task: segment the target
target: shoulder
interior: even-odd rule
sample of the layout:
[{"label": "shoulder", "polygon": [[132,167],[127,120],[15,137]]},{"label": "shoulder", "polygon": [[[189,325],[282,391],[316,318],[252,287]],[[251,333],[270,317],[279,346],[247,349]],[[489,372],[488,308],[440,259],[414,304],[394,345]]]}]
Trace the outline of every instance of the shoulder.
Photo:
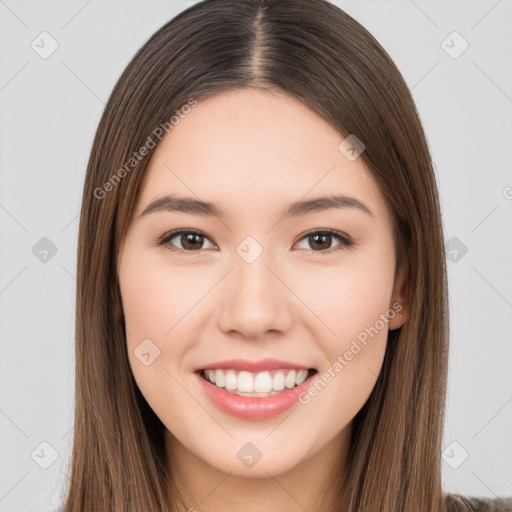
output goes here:
[{"label": "shoulder", "polygon": [[467,506],[469,511],[476,512],[512,512],[512,497],[493,498],[473,496],[465,496],[458,494],[451,494],[450,497],[459,503],[463,503]]}]

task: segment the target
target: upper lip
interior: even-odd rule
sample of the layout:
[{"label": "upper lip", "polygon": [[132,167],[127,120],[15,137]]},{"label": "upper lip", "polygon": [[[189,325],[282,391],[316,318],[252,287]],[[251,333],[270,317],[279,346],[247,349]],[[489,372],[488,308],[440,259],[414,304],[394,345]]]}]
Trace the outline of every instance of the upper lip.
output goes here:
[{"label": "upper lip", "polygon": [[260,372],[268,370],[287,369],[308,369],[312,368],[298,363],[282,360],[269,358],[258,361],[253,361],[245,359],[235,359],[220,361],[196,368],[195,371],[211,369],[231,369],[252,372]]}]

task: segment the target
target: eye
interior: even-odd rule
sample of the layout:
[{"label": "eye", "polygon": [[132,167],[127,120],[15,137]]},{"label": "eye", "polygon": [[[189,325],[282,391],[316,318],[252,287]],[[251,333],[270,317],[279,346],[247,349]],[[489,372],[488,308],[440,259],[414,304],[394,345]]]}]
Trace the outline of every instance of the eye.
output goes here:
[{"label": "eye", "polygon": [[[300,240],[306,240],[312,251],[322,253],[329,252],[333,252],[331,249],[335,250],[353,247],[355,243],[348,237],[334,230],[327,229],[325,230],[320,230],[312,231],[303,236]],[[339,241],[338,246],[330,247],[333,240],[334,239]],[[319,248],[321,250],[315,250]]]},{"label": "eye", "polygon": [[[171,250],[180,250],[183,252],[195,252],[203,248],[202,246],[205,240],[210,240],[201,232],[189,229],[182,229],[173,231],[164,235],[158,239],[157,244],[159,246],[166,246]],[[176,248],[172,242],[176,238],[182,246]]]},{"label": "eye", "polygon": [[[197,252],[202,249],[204,249],[203,245],[205,240],[211,241],[204,233],[191,229],[182,229],[172,231],[163,235],[157,241],[157,246],[165,246],[170,250],[174,250],[184,252]],[[334,230],[326,229],[320,230],[312,231],[303,236],[299,241],[305,240],[310,245],[309,249],[321,253],[332,252],[332,250],[342,249],[352,247],[355,243],[348,237]],[[340,241],[337,246],[331,247],[333,239]],[[182,247],[176,247],[173,241],[175,238]],[[213,243],[211,247],[215,248]]]}]

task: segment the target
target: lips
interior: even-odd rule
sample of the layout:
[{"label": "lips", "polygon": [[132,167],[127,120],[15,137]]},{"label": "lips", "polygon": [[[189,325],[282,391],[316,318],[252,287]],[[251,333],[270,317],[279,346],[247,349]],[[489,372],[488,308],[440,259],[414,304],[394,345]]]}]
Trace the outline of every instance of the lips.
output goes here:
[{"label": "lips", "polygon": [[289,409],[297,405],[300,395],[305,392],[312,383],[316,377],[317,371],[313,372],[303,383],[291,389],[286,389],[273,395],[265,397],[256,397],[238,396],[216,386],[203,378],[200,371],[195,373],[199,385],[203,390],[207,397],[223,412],[229,415],[245,420],[253,421],[270,419],[280,415]]},{"label": "lips", "polygon": [[[276,359],[266,359],[258,361],[253,361],[241,359],[233,359],[213,363],[196,368],[194,372],[198,379],[200,387],[204,390],[207,397],[223,412],[236,417],[247,420],[263,420],[275,417],[297,404],[299,395],[305,391],[312,383],[319,370],[301,364],[289,361]],[[285,387],[280,391],[272,391],[269,396],[241,396],[234,394],[233,390],[218,387],[210,382],[205,376],[206,370],[228,370],[228,374],[234,372],[249,372],[256,373],[263,372],[273,374],[283,369],[296,370],[309,370],[305,381],[289,389]]]}]

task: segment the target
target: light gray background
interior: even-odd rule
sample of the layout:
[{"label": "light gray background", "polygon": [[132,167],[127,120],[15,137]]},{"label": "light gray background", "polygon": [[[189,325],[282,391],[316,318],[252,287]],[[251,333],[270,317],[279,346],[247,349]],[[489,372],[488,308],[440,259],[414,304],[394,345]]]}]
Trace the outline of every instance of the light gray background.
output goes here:
[{"label": "light gray background", "polygon": [[[0,276],[1,346],[0,373],[0,511],[46,511],[58,506],[66,476],[64,469],[70,455],[74,391],[74,318],[76,245],[81,192],[90,146],[105,102],[118,77],[130,58],[152,33],[191,2],[168,1],[38,1],[0,0],[0,227],[1,231]],[[512,355],[512,143],[512,1],[343,1],[333,2],[365,25],[389,52],[411,88],[428,137],[441,190],[445,237],[452,252],[449,263],[451,335],[449,389],[443,470],[444,485],[449,491],[490,497],[512,495],[512,380],[510,374]],[[45,60],[30,46],[43,30],[49,32],[60,46]],[[45,236],[57,247],[57,253],[43,263],[31,250]],[[456,59],[444,51],[459,52],[462,41],[452,37],[443,42],[455,30],[469,43],[469,48]],[[41,466],[51,462],[54,449],[58,458],[45,470]]]}]

